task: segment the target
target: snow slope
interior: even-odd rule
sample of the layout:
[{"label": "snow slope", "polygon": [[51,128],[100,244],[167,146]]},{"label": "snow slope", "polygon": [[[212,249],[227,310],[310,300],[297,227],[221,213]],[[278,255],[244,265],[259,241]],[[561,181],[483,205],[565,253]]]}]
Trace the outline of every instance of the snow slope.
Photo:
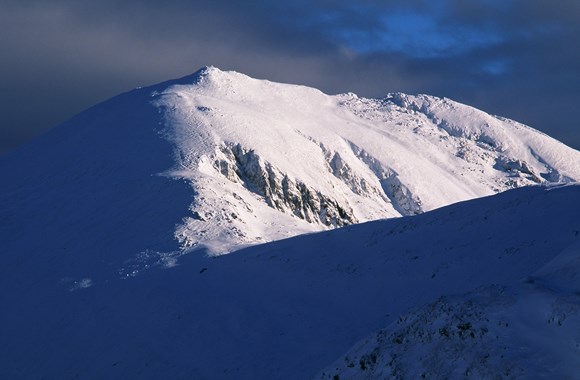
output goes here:
[{"label": "snow slope", "polygon": [[575,379],[580,373],[580,238],[538,271],[517,282],[504,285],[495,284],[461,295],[439,297],[436,301],[416,308],[404,314],[386,328],[378,331],[355,345],[347,354],[316,376],[323,379],[396,379],[419,378],[433,379],[450,378],[520,378]]},{"label": "snow slope", "polygon": [[315,89],[254,79],[235,72],[224,72],[210,66],[164,90],[152,92],[153,102],[162,112],[167,137],[179,151],[178,166],[170,175],[189,179],[198,197],[193,202],[190,215],[178,229],[177,237],[185,248],[202,244],[220,253],[240,244],[273,240],[303,232],[389,217],[416,214],[462,200],[488,195],[515,187],[533,184],[576,181],[580,178],[580,153],[530,128],[509,120],[491,116],[473,108],[449,100],[420,95],[391,94],[383,99],[364,99],[352,94],[328,96]]},{"label": "snow slope", "polygon": [[[131,264],[135,275],[124,278],[98,263],[104,257],[90,248],[74,253],[88,264],[82,273],[70,272],[71,253],[43,251],[34,252],[20,261],[6,262],[7,252],[2,252],[0,311],[0,378],[102,378],[291,379],[312,377],[365,335],[399,320],[406,324],[405,350],[399,350],[401,366],[414,360],[421,341],[407,325],[425,321],[421,328],[437,332],[436,327],[447,326],[454,344],[440,356],[456,360],[459,348],[466,362],[491,352],[490,364],[499,361],[497,347],[509,347],[511,353],[502,363],[518,365],[513,375],[528,375],[537,369],[571,368],[578,363],[575,342],[580,325],[575,311],[578,307],[578,245],[580,226],[580,185],[549,188],[536,187],[519,189],[438,209],[417,216],[372,222],[251,247],[228,255],[213,257],[198,251],[182,257],[176,262],[151,254],[138,257]],[[465,344],[456,337],[458,323],[470,323],[464,334],[488,326],[490,336],[483,347]],[[426,362],[430,374],[447,374],[435,364]],[[520,300],[515,292],[525,290],[531,296]],[[483,288],[474,295],[450,296]],[[509,285],[532,275],[522,286]],[[475,302],[465,314],[465,299]],[[534,310],[518,326],[522,313]],[[508,322],[510,327],[495,326],[496,321]],[[445,313],[431,311],[441,304]],[[541,346],[533,357],[525,354]],[[416,312],[408,311],[428,303]],[[433,328],[428,324],[439,317]],[[461,313],[456,321],[452,312]],[[566,301],[552,304],[552,299]]]}]

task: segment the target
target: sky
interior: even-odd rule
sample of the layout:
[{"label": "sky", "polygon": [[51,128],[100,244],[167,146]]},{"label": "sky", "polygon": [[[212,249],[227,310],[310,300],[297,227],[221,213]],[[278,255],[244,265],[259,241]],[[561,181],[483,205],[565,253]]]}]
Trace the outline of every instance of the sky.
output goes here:
[{"label": "sky", "polygon": [[366,97],[381,97],[390,92],[421,93],[450,98],[479,108],[489,113],[511,118],[540,130],[575,148],[580,149],[580,27],[580,0],[292,0],[283,1],[267,0],[167,0],[163,1],[141,0],[0,0],[0,153],[7,152],[93,105],[130,89],[188,75],[207,65],[242,72],[253,77],[316,87],[329,94],[353,92]]}]

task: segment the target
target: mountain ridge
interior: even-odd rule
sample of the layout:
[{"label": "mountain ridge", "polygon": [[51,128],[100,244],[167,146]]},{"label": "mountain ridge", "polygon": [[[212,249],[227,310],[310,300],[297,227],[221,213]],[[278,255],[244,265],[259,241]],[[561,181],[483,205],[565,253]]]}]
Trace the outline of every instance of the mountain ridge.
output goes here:
[{"label": "mountain ridge", "polygon": [[[171,224],[180,249],[204,247],[218,254],[232,251],[237,247],[370,220],[416,214],[452,203],[531,184],[566,182],[580,180],[580,153],[530,128],[506,119],[501,119],[447,99],[421,95],[390,94],[381,99],[362,98],[350,93],[330,96],[312,88],[254,79],[239,73],[222,71],[214,67],[207,67],[185,77],[130,91],[96,106],[73,118],[42,138],[1,159],[9,186],[30,187],[25,182],[52,184],[45,192],[48,200],[57,185],[60,193],[75,192],[73,178],[93,179],[106,188],[122,186],[139,194],[152,176],[168,179],[179,194],[189,191],[189,204],[172,211],[180,218]],[[90,182],[85,182],[84,191],[98,203],[100,198],[91,193]],[[22,171],[37,179],[22,179]]]},{"label": "mountain ridge", "polygon": [[[268,206],[286,215],[275,215],[275,225],[287,225],[305,230],[344,225],[379,218],[415,214],[447,204],[530,184],[576,181],[580,175],[580,168],[571,164],[580,158],[577,152],[516,122],[497,119],[473,108],[449,100],[423,95],[388,94],[384,99],[363,99],[351,93],[332,96],[304,86],[288,85],[254,79],[238,73],[225,72],[209,67],[196,72],[193,85],[181,84],[158,94],[157,106],[170,110],[168,124],[177,135],[170,137],[182,154],[180,175],[202,177],[213,184],[195,184],[202,195],[204,186],[228,189],[239,196],[246,190],[260,197]],[[275,238],[289,235],[263,225],[257,234],[242,223],[256,224],[245,211],[250,201],[245,193],[243,203],[231,196],[223,206],[236,220],[225,215],[211,227],[215,230],[233,224],[240,235],[232,237],[243,242],[261,241],[264,234]],[[186,245],[196,246],[200,230],[207,229],[197,220],[187,219],[180,232]],[[199,214],[209,212],[213,218],[218,212],[194,205],[192,209]],[[242,184],[236,188],[214,176],[216,171],[230,182]],[[206,149],[200,158],[200,146],[189,142],[202,140]],[[228,197],[220,193],[213,202],[218,203]],[[201,244],[212,245],[212,237]]]},{"label": "mountain ridge", "polygon": [[[576,182],[580,153],[527,127],[445,99],[397,94],[381,99],[362,99],[352,93],[332,96],[303,86],[284,85],[208,68],[192,76],[125,93],[85,111],[34,142],[0,159],[0,261],[0,378],[262,378],[281,379],[388,374],[453,376],[458,368],[462,375],[503,376],[568,375],[577,373],[580,304],[578,300],[580,187]],[[533,356],[519,355],[521,346]]]}]

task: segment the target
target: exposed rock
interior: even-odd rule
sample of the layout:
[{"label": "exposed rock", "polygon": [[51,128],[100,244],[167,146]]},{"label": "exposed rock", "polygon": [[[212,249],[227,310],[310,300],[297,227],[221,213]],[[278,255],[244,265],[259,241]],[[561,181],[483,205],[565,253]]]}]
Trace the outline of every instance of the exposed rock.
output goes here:
[{"label": "exposed rock", "polygon": [[331,227],[339,227],[358,222],[350,206],[346,204],[341,204],[336,200],[320,192],[300,181],[293,179],[273,166],[269,162],[265,161],[253,150],[244,149],[240,144],[228,144],[220,147],[219,157],[214,162],[214,168],[229,180],[240,184],[250,191],[261,196],[268,205],[274,209],[292,214],[311,223],[319,223]]},{"label": "exposed rock", "polygon": [[328,164],[329,170],[334,176],[342,181],[350,188],[353,193],[370,198],[379,198],[388,203],[390,203],[389,198],[384,194],[383,190],[374,186],[365,179],[357,175],[347,162],[342,157],[339,153],[326,147],[322,143],[318,143],[324,154],[326,160]]},{"label": "exposed rock", "polygon": [[503,170],[511,173],[516,176],[524,175],[528,179],[536,183],[540,183],[544,180],[536,174],[526,161],[517,159],[509,158],[504,156],[500,156],[496,161],[495,168],[499,170]]},{"label": "exposed rock", "polygon": [[393,170],[382,165],[379,161],[364,150],[351,142],[350,145],[356,156],[369,167],[372,172],[377,176],[381,185],[385,195],[392,203],[394,208],[400,213],[405,216],[418,214],[423,212],[421,205],[422,203],[420,198],[412,193],[400,180],[397,173]]}]

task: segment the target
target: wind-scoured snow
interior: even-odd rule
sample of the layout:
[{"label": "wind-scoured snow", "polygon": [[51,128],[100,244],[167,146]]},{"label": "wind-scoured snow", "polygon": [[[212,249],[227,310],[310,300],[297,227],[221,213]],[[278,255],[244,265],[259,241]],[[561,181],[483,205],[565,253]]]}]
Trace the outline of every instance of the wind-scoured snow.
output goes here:
[{"label": "wind-scoured snow", "polygon": [[417,96],[391,94],[382,99],[365,99],[352,94],[330,96],[311,88],[253,79],[237,72],[224,72],[210,66],[174,85],[153,94],[153,102],[162,112],[168,138],[175,144],[179,153],[179,166],[171,175],[189,179],[197,195],[191,209],[194,215],[186,218],[176,234],[183,246],[206,245],[219,252],[240,244],[268,241],[305,232],[389,217],[416,214],[459,201],[475,198],[526,185],[573,181],[580,179],[580,154],[543,134],[515,122],[491,116],[481,111],[449,100],[423,95]]}]

